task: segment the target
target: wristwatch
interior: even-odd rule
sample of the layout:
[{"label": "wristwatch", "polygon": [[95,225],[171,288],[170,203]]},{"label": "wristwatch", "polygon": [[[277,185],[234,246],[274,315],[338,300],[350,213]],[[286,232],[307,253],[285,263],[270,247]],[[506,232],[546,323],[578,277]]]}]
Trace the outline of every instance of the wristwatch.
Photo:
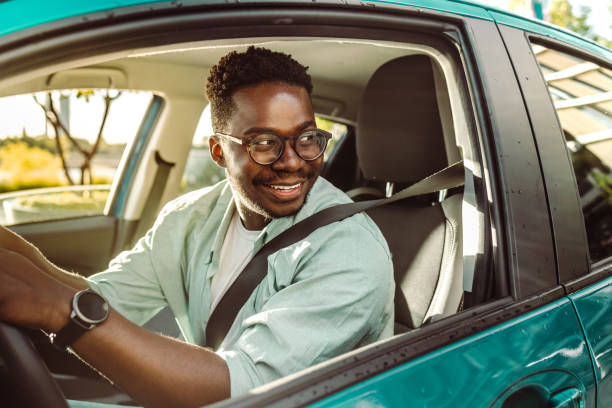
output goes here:
[{"label": "wristwatch", "polygon": [[72,299],[72,308],[69,323],[56,333],[50,335],[51,342],[57,347],[64,350],[68,347],[87,331],[91,330],[106,320],[109,314],[109,310],[108,303],[104,297],[90,289],[77,292]]}]

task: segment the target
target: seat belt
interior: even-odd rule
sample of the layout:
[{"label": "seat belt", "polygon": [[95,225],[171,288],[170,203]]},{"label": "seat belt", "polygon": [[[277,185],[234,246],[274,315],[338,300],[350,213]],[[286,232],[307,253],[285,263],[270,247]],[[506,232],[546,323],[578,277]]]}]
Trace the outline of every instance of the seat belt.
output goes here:
[{"label": "seat belt", "polygon": [[342,220],[357,213],[385,205],[406,198],[428,194],[463,185],[465,179],[463,161],[459,161],[433,174],[387,198],[358,202],[347,203],[326,208],[297,223],[271,240],[260,249],[246,266],[224,295],[213,312],[207,324],[206,331],[206,346],[216,350],[227,334],[239,311],[246,302],[254,290],[267,274],[267,260],[268,256],[307,237],[318,228],[334,222]]}]

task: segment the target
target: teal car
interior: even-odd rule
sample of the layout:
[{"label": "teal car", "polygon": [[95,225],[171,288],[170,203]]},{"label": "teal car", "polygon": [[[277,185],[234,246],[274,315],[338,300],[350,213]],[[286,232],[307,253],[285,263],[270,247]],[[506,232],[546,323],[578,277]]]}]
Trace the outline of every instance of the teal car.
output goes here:
[{"label": "teal car", "polygon": [[[480,4],[459,0],[357,1],[350,0],[266,1],[175,1],[105,0],[55,2],[0,0],[0,182],[7,185],[28,171],[45,181],[2,190],[0,221],[38,246],[52,262],[85,275],[100,271],[120,251],[129,247],[147,230],[162,205],[183,192],[212,184],[224,176],[210,164],[206,151],[207,102],[202,90],[207,70],[227,51],[258,45],[285,52],[308,66],[314,83],[313,102],[319,126],[333,132],[322,175],[357,201],[387,196],[457,161],[463,160],[464,185],[400,201],[370,212],[388,241],[393,257],[396,281],[395,336],[333,358],[232,399],[216,403],[214,407],[564,407],[612,408],[612,51],[568,31]],[[77,403],[138,404],[76,358],[56,351],[41,333],[0,326],[0,406],[63,407]],[[162,310],[147,326],[152,330],[181,337],[169,310]],[[66,181],[81,169],[107,177],[97,188]],[[79,107],[97,97],[107,124]],[[85,164],[78,151],[94,152]],[[71,147],[64,157],[55,144]],[[97,152],[96,133],[105,136]],[[66,136],[81,140],[79,149]],[[57,174],[55,185],[44,177]]]}]

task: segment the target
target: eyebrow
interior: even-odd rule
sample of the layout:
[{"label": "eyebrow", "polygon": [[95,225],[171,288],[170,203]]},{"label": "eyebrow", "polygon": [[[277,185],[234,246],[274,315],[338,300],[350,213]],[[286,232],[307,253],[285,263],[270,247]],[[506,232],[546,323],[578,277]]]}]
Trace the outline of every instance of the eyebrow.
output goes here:
[{"label": "eyebrow", "polygon": [[[261,127],[252,127],[243,132],[243,135],[257,134],[266,133],[276,133],[275,129],[271,128]],[[316,126],[316,122],[313,120],[309,121],[307,121],[302,123],[298,128],[297,130],[300,131],[312,126]]]}]

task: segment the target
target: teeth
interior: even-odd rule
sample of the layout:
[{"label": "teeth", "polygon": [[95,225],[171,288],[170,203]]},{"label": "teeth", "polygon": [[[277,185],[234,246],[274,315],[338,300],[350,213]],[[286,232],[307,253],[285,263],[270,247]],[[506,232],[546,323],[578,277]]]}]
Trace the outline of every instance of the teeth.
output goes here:
[{"label": "teeth", "polygon": [[281,190],[285,191],[294,189],[300,186],[301,183],[299,183],[291,186],[273,185],[269,185],[269,187],[270,187],[277,190]]}]

